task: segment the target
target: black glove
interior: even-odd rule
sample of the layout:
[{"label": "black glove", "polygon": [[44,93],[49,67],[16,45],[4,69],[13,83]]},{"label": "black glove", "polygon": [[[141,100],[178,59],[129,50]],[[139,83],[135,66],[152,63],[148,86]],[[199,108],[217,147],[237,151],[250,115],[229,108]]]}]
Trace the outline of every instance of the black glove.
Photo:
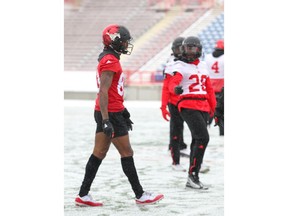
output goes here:
[{"label": "black glove", "polygon": [[129,130],[131,130],[132,132],[133,126],[132,128],[132,124],[134,124],[130,119],[130,115],[129,111],[125,108],[123,112],[123,116],[125,119],[128,129]]},{"label": "black glove", "polygon": [[182,86],[176,86],[174,89],[175,94],[178,95],[182,94],[183,92]]},{"label": "black glove", "polygon": [[102,126],[104,134],[106,134],[109,138],[113,138],[114,136],[114,130],[113,126],[109,120],[110,119],[106,119],[102,121]]}]

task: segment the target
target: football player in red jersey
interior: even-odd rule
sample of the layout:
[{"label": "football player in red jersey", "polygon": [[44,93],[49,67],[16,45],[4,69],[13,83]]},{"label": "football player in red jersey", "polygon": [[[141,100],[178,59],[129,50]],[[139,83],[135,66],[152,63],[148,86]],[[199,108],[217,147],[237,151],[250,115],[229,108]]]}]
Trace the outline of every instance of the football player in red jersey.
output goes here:
[{"label": "football player in red jersey", "polygon": [[112,142],[121,156],[121,163],[123,171],[127,177],[135,194],[135,200],[137,204],[155,203],[165,197],[161,194],[155,195],[146,191],[144,191],[139,181],[133,158],[133,151],[130,144],[128,130],[132,130],[133,123],[130,119],[130,114],[123,104],[124,100],[124,77],[120,62],[120,55],[125,54],[130,55],[134,46],[130,43],[132,39],[130,33],[126,27],[113,24],[104,29],[102,36],[104,47],[103,52],[99,54],[96,79],[99,92],[95,102],[94,118],[97,124],[94,148],[92,153],[86,165],[85,174],[79,193],[75,200],[76,205],[93,206],[101,206],[103,203],[95,201],[89,193],[91,185],[95,177],[99,167],[109,149]]},{"label": "football player in red jersey", "polygon": [[[167,121],[169,121],[170,126],[169,137],[169,149],[171,153],[172,161],[172,168],[177,171],[186,171],[180,164],[180,150],[183,150],[187,148],[187,144],[184,143],[183,139],[184,121],[180,115],[176,105],[179,99],[179,95],[169,92],[168,88],[170,79],[173,75],[173,66],[175,61],[179,61],[181,58],[181,52],[180,48],[185,37],[178,37],[173,40],[171,50],[172,48],[172,53],[167,63],[163,72],[164,74],[164,79],[162,89],[162,95],[161,99],[162,103],[160,109],[161,109],[163,118]],[[170,117],[170,122],[168,118],[168,117]],[[167,105],[169,110],[168,112]]]},{"label": "football player in red jersey", "polygon": [[[215,46],[214,50],[211,54],[207,54],[205,58],[205,62],[207,63],[209,70],[209,74],[212,86],[216,95],[217,102],[219,98],[221,93],[221,90],[224,86],[224,39],[219,39],[221,40],[217,40]],[[219,134],[220,136],[224,136],[224,120],[223,123],[217,124],[215,124],[219,126]],[[214,118],[210,118],[209,124],[211,124],[213,119]]]},{"label": "football player in red jersey", "polygon": [[208,68],[205,62],[199,60],[202,54],[202,45],[198,37],[191,36],[184,39],[182,46],[183,48],[182,61],[176,61],[173,67],[174,69],[174,76],[170,79],[169,91],[181,96],[177,104],[180,114],[188,126],[191,133],[192,138],[188,176],[188,180],[185,186],[196,189],[209,189],[201,183],[199,179],[199,174],[205,151],[209,141],[209,135],[207,127],[207,123],[209,116],[213,116],[214,112],[215,112],[216,100],[214,91],[210,81]]}]

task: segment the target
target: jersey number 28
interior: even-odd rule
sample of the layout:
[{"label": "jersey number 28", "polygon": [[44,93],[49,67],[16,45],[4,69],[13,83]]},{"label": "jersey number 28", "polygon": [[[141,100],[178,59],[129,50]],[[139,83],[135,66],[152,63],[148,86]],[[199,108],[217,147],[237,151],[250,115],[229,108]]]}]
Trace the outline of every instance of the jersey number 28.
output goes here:
[{"label": "jersey number 28", "polygon": [[193,83],[189,86],[189,90],[190,92],[194,92],[201,91],[202,88],[202,91],[206,91],[206,86],[202,84],[205,83],[206,79],[207,76],[205,75],[201,75],[200,77],[196,74],[194,74],[190,76],[189,79],[194,79],[194,83]]}]

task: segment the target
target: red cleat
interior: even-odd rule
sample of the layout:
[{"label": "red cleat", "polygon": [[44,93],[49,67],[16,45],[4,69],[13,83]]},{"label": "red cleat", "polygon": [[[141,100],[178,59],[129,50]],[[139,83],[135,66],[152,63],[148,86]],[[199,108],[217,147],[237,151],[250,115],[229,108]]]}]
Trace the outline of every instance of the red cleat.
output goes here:
[{"label": "red cleat", "polygon": [[89,206],[94,207],[99,206],[103,206],[103,203],[94,201],[91,195],[87,194],[89,195],[86,195],[82,197],[81,197],[78,195],[75,199],[75,204],[78,206]]}]

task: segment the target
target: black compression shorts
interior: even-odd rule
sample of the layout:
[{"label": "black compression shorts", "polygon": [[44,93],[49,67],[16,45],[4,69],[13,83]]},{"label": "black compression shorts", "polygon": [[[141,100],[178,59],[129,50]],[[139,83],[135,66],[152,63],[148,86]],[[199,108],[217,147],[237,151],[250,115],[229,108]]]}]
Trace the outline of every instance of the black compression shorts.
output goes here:
[{"label": "black compression shorts", "polygon": [[[123,116],[123,111],[119,112],[109,112],[109,119],[113,126],[114,130],[114,138],[117,137],[123,136],[128,134],[128,129],[125,118]],[[103,132],[102,123],[102,116],[100,111],[94,110],[94,118],[97,124],[96,131],[96,133],[101,132]]]}]

